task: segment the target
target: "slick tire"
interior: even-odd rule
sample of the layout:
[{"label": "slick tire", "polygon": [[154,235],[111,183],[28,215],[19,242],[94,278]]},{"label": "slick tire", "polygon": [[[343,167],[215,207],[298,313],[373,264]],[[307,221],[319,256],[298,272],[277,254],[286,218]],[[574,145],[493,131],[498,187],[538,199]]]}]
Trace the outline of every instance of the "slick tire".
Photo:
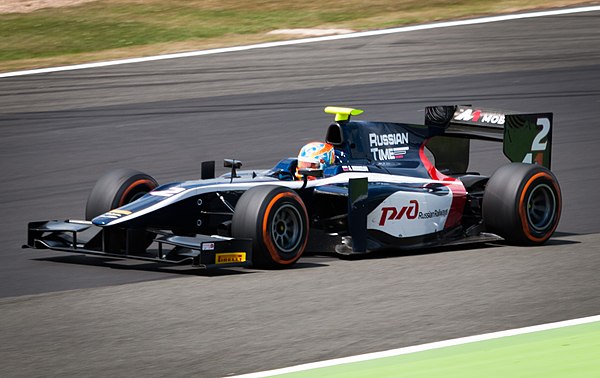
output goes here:
[{"label": "slick tire", "polygon": [[117,169],[108,172],[99,178],[89,196],[87,202],[85,214],[86,220],[91,220],[97,216],[134,201],[158,186],[156,180],[147,174],[131,169]]},{"label": "slick tire", "polygon": [[544,167],[532,164],[513,163],[500,167],[490,178],[485,189],[482,206],[483,218],[486,230],[502,237],[510,244],[523,245],[540,245],[546,242],[552,235],[556,229],[560,219],[562,202],[561,191],[557,180],[553,173]]},{"label": "slick tire", "polygon": [[[117,169],[108,172],[99,178],[88,197],[85,214],[86,220],[91,220],[97,216],[132,202],[138,199],[158,186],[157,180],[146,174],[132,169]],[[105,235],[105,248],[107,252],[120,253],[127,249],[131,253],[143,253],[152,242],[154,234],[142,230],[127,230],[115,227],[106,227],[103,231]],[[129,233],[129,244],[127,247],[127,233]]]},{"label": "slick tire", "polygon": [[279,186],[259,186],[248,190],[240,198],[236,205],[232,221],[232,237],[237,238],[251,238],[253,242],[253,265],[260,268],[283,268],[291,266],[300,258],[306,247],[309,229],[308,216],[303,200],[293,191]]}]

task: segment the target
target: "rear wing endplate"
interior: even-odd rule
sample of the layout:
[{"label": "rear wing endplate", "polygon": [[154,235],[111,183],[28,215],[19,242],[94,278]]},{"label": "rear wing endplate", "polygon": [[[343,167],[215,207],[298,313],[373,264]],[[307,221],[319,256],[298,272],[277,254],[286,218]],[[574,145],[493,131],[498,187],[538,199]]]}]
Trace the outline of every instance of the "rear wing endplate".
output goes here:
[{"label": "rear wing endplate", "polygon": [[[453,105],[449,106],[435,106],[427,107],[425,111],[425,125],[444,129],[439,133],[440,137],[433,138],[427,145],[436,159],[436,168],[439,161],[448,167],[437,167],[446,168],[450,171],[460,171],[465,172],[468,164],[469,139],[477,139],[502,142],[504,155],[512,162],[534,163],[550,168],[551,164],[553,113],[535,113],[523,114],[507,111],[487,109],[463,105]],[[462,141],[455,140],[456,138],[463,139]]]}]

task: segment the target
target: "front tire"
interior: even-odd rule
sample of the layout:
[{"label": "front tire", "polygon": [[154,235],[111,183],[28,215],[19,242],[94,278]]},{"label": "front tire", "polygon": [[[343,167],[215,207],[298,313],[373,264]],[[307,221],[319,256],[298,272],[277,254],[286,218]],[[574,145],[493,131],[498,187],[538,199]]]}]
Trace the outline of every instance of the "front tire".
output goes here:
[{"label": "front tire", "polygon": [[510,243],[520,245],[540,245],[546,242],[552,235],[556,229],[560,218],[562,202],[561,191],[557,180],[553,173],[544,167],[532,164],[512,163],[499,168],[488,181],[484,194],[482,206],[484,223],[487,230],[497,234]]},{"label": "front tire", "polygon": [[[157,181],[152,177],[144,173],[130,169],[117,169],[108,172],[99,178],[91,192],[86,205],[86,220],[90,220],[109,211],[135,201],[158,186]],[[143,253],[152,242],[155,235],[142,229],[128,230],[116,227],[106,227],[104,231],[105,235],[105,247],[108,252],[120,253],[126,250],[133,253]],[[130,232],[129,245],[127,245],[127,232]]]},{"label": "front tire", "polygon": [[253,262],[255,266],[266,268],[278,268],[291,266],[300,258],[307,244],[309,228],[307,212],[302,200],[295,192],[286,188],[277,186],[259,186],[248,190],[241,196],[236,205],[232,221],[232,236],[236,238],[251,238],[253,242]]},{"label": "front tire", "polygon": [[158,186],[157,181],[152,177],[144,173],[131,169],[116,169],[106,173],[98,179],[88,198],[85,213],[86,220],[90,220],[113,209],[123,206],[134,201]]}]

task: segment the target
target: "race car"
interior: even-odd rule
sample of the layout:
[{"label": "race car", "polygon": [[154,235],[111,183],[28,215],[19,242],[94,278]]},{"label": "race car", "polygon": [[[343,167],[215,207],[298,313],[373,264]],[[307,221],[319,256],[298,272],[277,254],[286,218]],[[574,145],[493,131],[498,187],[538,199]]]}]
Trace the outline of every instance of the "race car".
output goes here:
[{"label": "race car", "polygon": [[[410,250],[438,246],[496,241],[522,245],[544,244],[557,228],[561,211],[561,189],[551,170],[552,113],[518,114],[469,106],[427,106],[423,125],[353,120],[364,111],[355,108],[327,107],[324,111],[336,116],[327,129],[324,143],[335,153],[327,166],[307,166],[296,158],[283,159],[270,169],[241,171],[241,161],[228,158],[223,165],[231,171],[215,178],[215,161],[203,162],[200,179],[158,185],[155,179],[144,173],[129,169],[112,170],[98,180],[87,201],[86,220],[45,221],[29,223],[26,247],[170,263],[186,263],[205,268],[244,266],[271,268],[290,267],[299,260],[309,242],[319,245],[323,238],[335,241],[334,252],[344,255],[359,255],[383,249]],[[471,139],[501,142],[509,163],[502,166],[489,177],[468,171]]]}]

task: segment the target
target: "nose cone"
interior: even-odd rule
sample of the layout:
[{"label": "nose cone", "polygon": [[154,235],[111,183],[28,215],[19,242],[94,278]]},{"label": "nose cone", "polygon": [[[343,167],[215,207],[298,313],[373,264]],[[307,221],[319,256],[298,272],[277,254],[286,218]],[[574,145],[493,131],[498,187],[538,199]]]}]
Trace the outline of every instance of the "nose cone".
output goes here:
[{"label": "nose cone", "polygon": [[103,215],[97,217],[92,219],[92,223],[95,225],[100,226],[105,226],[109,224],[113,219],[107,217]]}]

